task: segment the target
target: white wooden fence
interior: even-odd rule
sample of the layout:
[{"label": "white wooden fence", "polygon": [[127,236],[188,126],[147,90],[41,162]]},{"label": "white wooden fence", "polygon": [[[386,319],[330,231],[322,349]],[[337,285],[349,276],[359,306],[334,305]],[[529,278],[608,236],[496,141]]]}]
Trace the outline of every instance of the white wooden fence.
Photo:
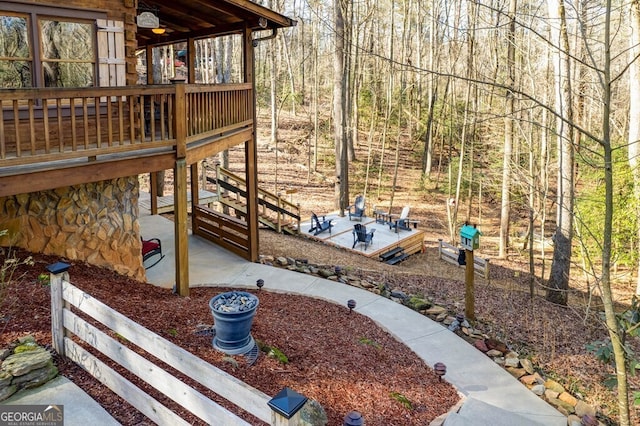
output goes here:
[{"label": "white wooden fence", "polygon": [[[455,265],[459,266],[458,259],[460,249],[445,242],[441,239],[438,239],[439,245],[439,258]],[[482,258],[478,256],[474,256],[474,272],[482,276],[487,280],[489,280],[489,258]]]},{"label": "white wooden fence", "polygon": [[204,361],[136,323],[71,284],[67,271],[51,275],[51,310],[53,347],[60,355],[65,356],[80,365],[101,382],[157,424],[164,425],[189,425],[181,417],[160,403],[93,355],[69,337],[71,333],[135,375],[207,423],[227,426],[250,425],[242,419],[138,354],[86,321],[70,310],[72,306],[104,325],[119,336],[136,345],[178,371],[263,421],[270,424],[284,425],[293,424],[268,406],[269,396]]}]

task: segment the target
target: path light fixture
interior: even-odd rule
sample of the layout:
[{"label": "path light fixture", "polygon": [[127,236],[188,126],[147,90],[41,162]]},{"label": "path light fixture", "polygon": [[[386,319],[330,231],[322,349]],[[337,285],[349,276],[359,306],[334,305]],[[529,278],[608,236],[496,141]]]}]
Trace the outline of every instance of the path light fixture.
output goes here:
[{"label": "path light fixture", "polygon": [[256,284],[259,290],[261,290],[261,289],[264,285],[264,280],[262,279],[258,279],[256,282]]},{"label": "path light fixture", "polygon": [[334,271],[336,275],[340,276],[342,272],[342,268],[339,266],[335,266]]},{"label": "path light fixture", "polygon": [[455,317],[459,324],[462,325],[463,321],[464,323],[465,318],[464,314],[460,313],[455,316],[457,317]]},{"label": "path light fixture", "polygon": [[356,301],[352,299],[349,299],[347,302],[347,306],[349,309],[349,310],[350,315],[352,311],[356,306]]},{"label": "path light fixture", "polygon": [[438,377],[439,381],[442,381],[442,377],[446,374],[446,368],[445,364],[441,362],[437,362],[434,366],[434,371],[435,373]]},{"label": "path light fixture", "polygon": [[364,420],[362,416],[359,412],[355,411],[350,411],[344,418],[343,426],[360,426],[364,425]]}]

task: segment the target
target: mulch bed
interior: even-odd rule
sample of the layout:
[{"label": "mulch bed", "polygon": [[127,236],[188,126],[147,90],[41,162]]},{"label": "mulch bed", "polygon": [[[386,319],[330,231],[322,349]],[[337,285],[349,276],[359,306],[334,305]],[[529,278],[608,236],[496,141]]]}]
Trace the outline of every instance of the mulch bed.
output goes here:
[{"label": "mulch bed", "polygon": [[[211,337],[195,332],[214,323],[207,302],[226,288],[194,288],[189,297],[181,298],[164,289],[131,280],[106,270],[82,263],[74,263],[69,271],[72,283],[127,316],[177,345],[270,395],[274,395],[287,386],[320,403],[326,411],[330,425],[340,424],[347,413],[355,409],[362,413],[367,425],[424,425],[453,406],[459,398],[454,388],[446,382],[440,381],[430,368],[410,350],[367,318],[342,306],[301,296],[287,295],[255,290],[260,302],[252,329],[253,338],[282,351],[289,360],[283,363],[262,353],[253,366],[247,366],[243,356],[230,357],[212,348]],[[4,346],[21,336],[31,333],[42,344],[50,343],[49,287],[36,279],[46,265],[59,259],[36,254],[34,267],[21,267],[12,284],[7,287],[1,300],[2,324],[0,343]],[[59,371],[85,390],[123,424],[151,424],[147,419],[76,365],[66,360],[57,359]],[[195,424],[203,423],[186,411],[167,403],[186,420]],[[150,393],[164,403],[163,397],[150,388]],[[28,254],[20,251],[18,258]]]}]

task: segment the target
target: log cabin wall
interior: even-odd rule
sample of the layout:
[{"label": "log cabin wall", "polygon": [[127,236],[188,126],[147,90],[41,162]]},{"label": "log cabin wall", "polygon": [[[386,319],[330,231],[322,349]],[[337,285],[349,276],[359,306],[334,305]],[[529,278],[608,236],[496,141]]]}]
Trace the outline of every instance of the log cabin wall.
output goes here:
[{"label": "log cabin wall", "polygon": [[[5,229],[9,231],[8,236],[0,240],[0,245],[21,247],[31,251],[60,256],[70,260],[85,261],[140,280],[146,279],[141,254],[140,232],[138,220],[138,200],[139,186],[137,176],[123,178],[0,198],[0,230]],[[0,11],[5,7],[9,10],[22,10],[24,6],[41,8],[49,6],[59,8],[98,11],[104,18],[97,21],[97,40],[99,79],[96,84],[100,86],[136,85],[136,0],[67,0],[63,3],[57,0],[22,1],[0,2]],[[57,134],[41,127],[38,133],[36,148],[40,149],[45,134],[57,140]],[[101,126],[90,126],[103,130],[101,137],[109,139],[106,122]],[[7,144],[11,146],[11,136],[16,134],[15,129],[6,128]],[[83,134],[80,128],[78,134],[90,138],[93,144],[98,139],[96,134]],[[73,126],[67,121],[64,125],[67,130]]]},{"label": "log cabin wall", "polygon": [[5,246],[21,247],[30,251],[59,256],[72,261],[85,261],[94,265],[106,267],[119,273],[140,280],[146,279],[143,265],[142,267],[140,233],[138,218],[138,181],[136,176],[62,188],[49,191],[42,191],[0,198],[0,229],[9,230],[7,237],[0,238],[0,245]]}]

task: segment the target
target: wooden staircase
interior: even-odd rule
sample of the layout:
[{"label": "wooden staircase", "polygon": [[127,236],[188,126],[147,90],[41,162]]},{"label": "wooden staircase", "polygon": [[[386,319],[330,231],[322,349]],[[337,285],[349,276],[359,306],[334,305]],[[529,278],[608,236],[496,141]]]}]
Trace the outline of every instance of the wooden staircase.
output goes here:
[{"label": "wooden staircase", "polygon": [[[288,201],[280,196],[258,188],[258,219],[261,224],[278,232],[289,234],[296,234],[300,233],[300,207]],[[218,195],[218,202],[223,205],[233,210],[232,215],[245,220],[246,212],[246,199],[247,195],[246,188],[246,181],[242,178],[219,166],[216,168],[216,178],[207,177],[208,181],[216,184]]]}]

